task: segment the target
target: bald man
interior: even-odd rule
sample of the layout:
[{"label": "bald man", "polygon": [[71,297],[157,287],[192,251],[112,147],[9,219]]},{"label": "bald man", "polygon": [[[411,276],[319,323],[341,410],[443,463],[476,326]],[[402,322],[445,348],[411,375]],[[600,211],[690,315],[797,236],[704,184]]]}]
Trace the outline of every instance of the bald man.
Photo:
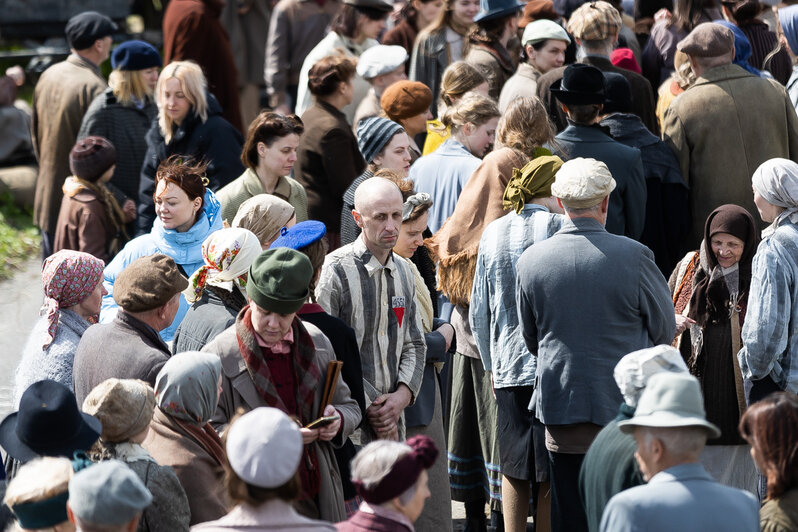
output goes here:
[{"label": "bald man", "polygon": [[375,177],[363,182],[355,191],[355,208],[352,212],[353,218],[362,231],[355,241],[332,252],[325,259],[316,291],[317,302],[331,315],[339,317],[355,330],[360,351],[366,400],[366,420],[360,432],[360,443],[365,444],[375,439],[405,440],[405,430],[402,411],[415,400],[421,384],[426,358],[426,348],[420,314],[416,311],[414,274],[409,263],[393,253],[402,221],[402,195],[396,184],[384,178]]}]

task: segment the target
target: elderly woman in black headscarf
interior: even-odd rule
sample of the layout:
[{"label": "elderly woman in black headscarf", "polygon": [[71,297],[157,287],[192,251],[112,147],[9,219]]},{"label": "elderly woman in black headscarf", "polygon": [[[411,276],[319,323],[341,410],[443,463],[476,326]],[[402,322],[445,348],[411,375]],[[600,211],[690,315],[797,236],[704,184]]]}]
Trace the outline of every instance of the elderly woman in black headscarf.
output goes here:
[{"label": "elderly woman in black headscarf", "polygon": [[716,479],[726,484],[753,491],[756,486],[756,473],[744,441],[737,432],[740,416],[746,407],[741,373],[736,354],[741,349],[741,331],[745,317],[752,276],[752,261],[759,240],[758,229],[751,214],[743,208],[735,205],[722,205],[713,211],[706,220],[703,239],[699,251],[689,253],[676,267],[669,281],[676,314],[677,330],[676,345],[680,350],[691,373],[700,380],[705,401],[707,419],[721,428],[722,437],[708,441],[709,446],[702,456],[702,462]]}]

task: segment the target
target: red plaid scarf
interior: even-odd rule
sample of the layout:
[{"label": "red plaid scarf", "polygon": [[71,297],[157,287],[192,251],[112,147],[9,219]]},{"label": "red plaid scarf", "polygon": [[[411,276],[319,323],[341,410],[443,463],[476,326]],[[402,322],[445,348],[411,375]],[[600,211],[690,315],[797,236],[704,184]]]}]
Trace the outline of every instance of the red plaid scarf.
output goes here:
[{"label": "red plaid scarf", "polygon": [[[280,397],[274,385],[270,370],[262,355],[262,347],[258,345],[251,319],[251,309],[247,306],[238,314],[235,325],[238,345],[254,385],[262,399],[270,406],[279,409],[290,416],[299,416],[299,423],[304,426],[317,418],[312,408],[316,390],[320,385],[320,371],[315,362],[315,348],[312,339],[299,318],[295,317],[292,326],[294,337],[290,355],[295,379],[297,386],[295,391],[296,401],[300,412],[290,412]],[[303,460],[300,468],[305,468],[305,474],[302,474],[303,486],[303,498],[313,498],[319,493],[320,481],[318,459],[313,446],[305,445],[303,453]]]}]

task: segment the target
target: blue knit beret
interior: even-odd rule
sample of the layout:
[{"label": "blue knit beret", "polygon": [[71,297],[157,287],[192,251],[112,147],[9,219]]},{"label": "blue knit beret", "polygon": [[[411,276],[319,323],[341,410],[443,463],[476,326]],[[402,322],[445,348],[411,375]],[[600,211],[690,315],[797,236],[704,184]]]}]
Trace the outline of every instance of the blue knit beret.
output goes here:
[{"label": "blue knit beret", "polygon": [[289,228],[283,228],[279,237],[271,244],[270,249],[283,247],[298,250],[302,249],[323,238],[326,233],[326,227],[324,223],[316,220],[308,220],[296,224]]},{"label": "blue knit beret", "polygon": [[162,59],[157,49],[149,43],[138,40],[131,40],[123,43],[115,48],[111,56],[111,64],[113,69],[128,71],[142,70],[154,67],[162,67]]},{"label": "blue knit beret", "polygon": [[396,133],[404,131],[401,125],[388,119],[377,117],[370,117],[362,120],[358,123],[357,130],[358,146],[366,162],[370,163],[390,141]]}]

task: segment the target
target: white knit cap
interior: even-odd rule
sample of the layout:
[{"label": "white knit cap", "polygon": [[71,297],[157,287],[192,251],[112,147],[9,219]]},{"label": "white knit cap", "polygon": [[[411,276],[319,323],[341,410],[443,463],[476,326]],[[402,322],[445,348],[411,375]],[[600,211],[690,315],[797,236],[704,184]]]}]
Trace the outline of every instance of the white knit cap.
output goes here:
[{"label": "white knit cap", "polygon": [[299,465],[303,449],[302,437],[298,425],[279,409],[268,407],[259,407],[240,417],[228,430],[226,447],[229,463],[234,472],[247,483],[258,487],[270,489],[282,486],[294,476]]}]

